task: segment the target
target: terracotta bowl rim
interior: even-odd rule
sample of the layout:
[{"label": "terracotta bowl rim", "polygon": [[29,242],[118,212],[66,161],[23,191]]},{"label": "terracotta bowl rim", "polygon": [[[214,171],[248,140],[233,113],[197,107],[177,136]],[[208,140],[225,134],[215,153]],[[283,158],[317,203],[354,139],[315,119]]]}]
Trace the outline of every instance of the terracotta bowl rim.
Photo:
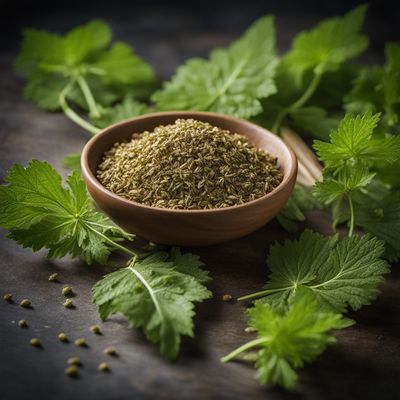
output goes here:
[{"label": "terracotta bowl rim", "polygon": [[[81,166],[83,177],[99,191],[112,200],[130,206],[139,207],[150,210],[166,213],[195,214],[225,213],[252,207],[260,203],[267,201],[276,196],[296,177],[297,171],[297,159],[291,148],[284,143],[282,139],[265,128],[245,120],[224,114],[212,112],[188,111],[170,111],[166,112],[155,112],[124,120],[109,126],[105,128],[90,139],[86,144],[83,149],[81,157]],[[91,171],[88,161],[89,155],[93,148],[95,143],[100,140],[105,136],[113,134],[116,129],[137,120],[151,119],[155,117],[166,116],[170,116],[176,114],[176,118],[185,117],[195,118],[195,115],[202,116],[215,117],[234,121],[262,131],[269,136],[273,135],[280,145],[287,151],[290,162],[281,182],[277,187],[267,194],[254,200],[242,204],[222,208],[208,209],[175,209],[158,207],[146,205],[141,203],[126,199],[113,193],[102,185]]]}]

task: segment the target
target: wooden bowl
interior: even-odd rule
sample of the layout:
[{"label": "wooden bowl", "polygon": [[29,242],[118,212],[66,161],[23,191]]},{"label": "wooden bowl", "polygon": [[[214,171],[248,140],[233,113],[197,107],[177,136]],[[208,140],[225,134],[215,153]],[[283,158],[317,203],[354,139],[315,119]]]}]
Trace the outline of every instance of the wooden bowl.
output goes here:
[{"label": "wooden bowl", "polygon": [[[98,206],[117,224],[128,232],[136,234],[150,241],[161,244],[189,246],[203,246],[227,241],[244,236],[258,229],[272,219],[286,203],[293,189],[297,173],[297,161],[294,154],[279,137],[261,127],[246,121],[222,114],[203,112],[190,112],[176,111],[150,114],[124,121],[108,127],[91,139],[84,148],[81,159],[82,173],[88,189]],[[96,178],[96,171],[104,153],[115,143],[129,139],[134,132],[152,131],[157,125],[173,124],[177,118],[193,118],[246,136],[250,142],[278,158],[278,164],[283,174],[283,179],[279,186],[265,196],[241,205],[209,210],[177,210],[147,206],[118,196],[105,188]]]}]

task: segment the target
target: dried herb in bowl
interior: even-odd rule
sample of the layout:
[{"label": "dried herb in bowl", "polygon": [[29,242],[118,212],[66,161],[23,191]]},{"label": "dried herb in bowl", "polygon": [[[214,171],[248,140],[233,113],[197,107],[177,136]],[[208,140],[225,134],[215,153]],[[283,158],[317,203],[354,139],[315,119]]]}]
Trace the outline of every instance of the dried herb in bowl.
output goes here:
[{"label": "dried herb in bowl", "polygon": [[282,179],[282,175],[277,164],[277,160],[264,151],[255,147],[244,136],[192,119],[177,119],[174,124],[159,126],[152,132],[134,133],[131,141],[118,143],[105,153],[97,172],[98,179],[107,189],[120,196],[146,205],[174,209],[208,209],[228,207],[245,203],[263,196],[279,185]]}]

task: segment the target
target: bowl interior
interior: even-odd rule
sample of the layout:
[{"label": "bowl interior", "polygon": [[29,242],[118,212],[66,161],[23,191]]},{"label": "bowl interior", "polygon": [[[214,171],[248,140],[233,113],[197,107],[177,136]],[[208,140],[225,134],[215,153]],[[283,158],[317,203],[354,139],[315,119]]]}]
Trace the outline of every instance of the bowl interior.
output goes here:
[{"label": "bowl interior", "polygon": [[121,122],[107,128],[90,140],[85,147],[82,159],[84,166],[87,165],[92,181],[96,181],[105,190],[96,177],[97,168],[102,159],[103,153],[111,148],[114,143],[130,139],[133,133],[140,133],[146,131],[151,131],[156,127],[160,125],[173,124],[177,118],[193,118],[228,130],[233,133],[237,133],[246,136],[251,143],[267,152],[278,159],[278,165],[283,174],[283,179],[280,185],[271,192],[270,194],[286,183],[289,179],[291,174],[295,173],[295,158],[292,152],[283,142],[279,137],[261,127],[249,122],[220,114],[201,112],[168,112],[162,113],[149,114],[138,118]]}]

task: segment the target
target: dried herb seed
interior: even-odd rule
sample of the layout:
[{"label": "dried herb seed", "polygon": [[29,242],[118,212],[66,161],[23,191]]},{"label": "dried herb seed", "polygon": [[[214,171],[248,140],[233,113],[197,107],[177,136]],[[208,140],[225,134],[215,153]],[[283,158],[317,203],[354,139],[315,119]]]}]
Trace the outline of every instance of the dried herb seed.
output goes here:
[{"label": "dried herb seed", "polygon": [[71,286],[67,286],[63,288],[62,291],[62,295],[67,296],[72,294],[73,292],[73,290]]},{"label": "dried herb seed", "polygon": [[226,294],[222,296],[222,300],[225,302],[229,302],[233,300],[233,296],[229,294]]},{"label": "dried herb seed", "polygon": [[71,377],[77,377],[78,373],[78,369],[77,366],[73,365],[71,365],[65,369],[65,374]]},{"label": "dried herb seed", "polygon": [[61,333],[57,335],[59,336],[58,337],[59,341],[64,342],[68,342],[69,340],[66,334],[65,333]]},{"label": "dried herb seed", "polygon": [[90,331],[94,334],[101,335],[102,333],[100,327],[96,325],[94,325],[90,327]]},{"label": "dried herb seed", "polygon": [[104,372],[110,372],[110,368],[108,364],[104,362],[103,362],[98,365],[98,370]]},{"label": "dried herb seed", "polygon": [[175,209],[208,209],[228,207],[245,203],[260,198],[278,186],[282,180],[282,175],[275,159],[264,151],[255,147],[243,136],[206,123],[190,119],[177,119],[174,124],[156,127],[154,131],[141,134],[134,134],[129,142],[115,143],[111,149],[104,153],[102,161],[98,167],[97,176],[100,182],[108,189],[121,197],[151,206]]},{"label": "dried herb seed", "polygon": [[4,300],[10,303],[13,302],[13,298],[12,294],[5,294],[3,297]]},{"label": "dried herb seed", "polygon": [[85,339],[83,338],[80,338],[76,339],[74,343],[75,343],[75,345],[82,347],[87,347],[87,343]]},{"label": "dried herb seed", "polygon": [[23,299],[20,303],[20,306],[26,308],[30,308],[31,306],[31,301],[27,299]]},{"label": "dried herb seed", "polygon": [[26,320],[20,320],[18,323],[19,327],[23,328],[27,328],[28,326],[28,324]]},{"label": "dried herb seed", "polygon": [[55,282],[59,281],[58,280],[58,274],[56,273],[51,274],[48,278],[48,281]]},{"label": "dried herb seed", "polygon": [[111,346],[104,349],[104,353],[111,356],[117,356],[118,354],[115,348]]},{"label": "dried herb seed", "polygon": [[30,344],[35,347],[42,347],[41,341],[37,338],[33,338],[30,340]]},{"label": "dried herb seed", "polygon": [[71,299],[67,299],[63,304],[65,308],[70,308],[68,309],[75,308],[75,306],[72,300]]},{"label": "dried herb seed", "polygon": [[82,364],[81,360],[77,357],[72,357],[67,360],[68,365],[73,366],[81,366]]}]

